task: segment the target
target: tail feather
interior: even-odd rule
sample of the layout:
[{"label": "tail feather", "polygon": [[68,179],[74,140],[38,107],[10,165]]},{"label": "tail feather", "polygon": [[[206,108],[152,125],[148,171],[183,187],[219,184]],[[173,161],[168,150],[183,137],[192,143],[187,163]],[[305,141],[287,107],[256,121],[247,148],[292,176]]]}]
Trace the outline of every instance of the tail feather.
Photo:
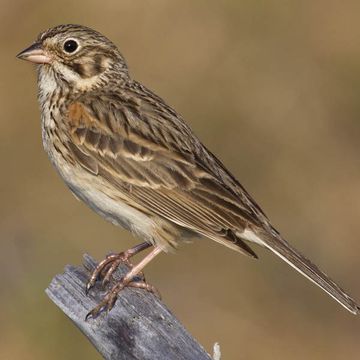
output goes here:
[{"label": "tail feather", "polygon": [[355,315],[360,313],[360,307],[353,298],[349,295],[323,272],[315,265],[279,236],[274,236],[267,234],[256,235],[252,232],[251,236],[247,235],[247,240],[252,241],[264,246],[274,253],[300,273],[318,286],[349,311]]}]

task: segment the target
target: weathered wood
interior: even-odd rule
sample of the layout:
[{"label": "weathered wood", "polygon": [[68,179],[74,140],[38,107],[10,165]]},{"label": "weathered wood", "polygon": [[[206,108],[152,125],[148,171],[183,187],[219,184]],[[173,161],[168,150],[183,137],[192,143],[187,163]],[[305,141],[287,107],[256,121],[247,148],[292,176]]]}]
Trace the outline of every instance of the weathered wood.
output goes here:
[{"label": "weathered wood", "polygon": [[[105,359],[144,360],[164,359],[169,360],[211,360],[211,358],[197,341],[187,332],[183,326],[157,297],[150,293],[139,289],[127,288],[122,291],[113,309],[107,314],[103,313],[96,318],[85,321],[86,314],[99,303],[104,294],[103,290],[100,285],[91,290],[89,295],[85,295],[85,286],[89,276],[89,271],[94,268],[95,262],[90,256],[84,255],[84,267],[67,266],[64,273],[54,277],[46,292],[49,297],[75,324],[91,342]],[[114,275],[120,278],[129,269],[125,266],[121,266]]]}]

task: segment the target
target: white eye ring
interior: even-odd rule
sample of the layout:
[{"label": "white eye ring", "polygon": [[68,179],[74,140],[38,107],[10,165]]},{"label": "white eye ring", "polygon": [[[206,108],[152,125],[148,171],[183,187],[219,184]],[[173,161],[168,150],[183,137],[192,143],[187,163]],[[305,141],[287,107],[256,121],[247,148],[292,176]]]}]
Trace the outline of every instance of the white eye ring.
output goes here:
[{"label": "white eye ring", "polygon": [[80,48],[80,46],[77,40],[72,38],[69,38],[65,40],[63,44],[63,51],[68,54],[73,54],[79,50]]}]

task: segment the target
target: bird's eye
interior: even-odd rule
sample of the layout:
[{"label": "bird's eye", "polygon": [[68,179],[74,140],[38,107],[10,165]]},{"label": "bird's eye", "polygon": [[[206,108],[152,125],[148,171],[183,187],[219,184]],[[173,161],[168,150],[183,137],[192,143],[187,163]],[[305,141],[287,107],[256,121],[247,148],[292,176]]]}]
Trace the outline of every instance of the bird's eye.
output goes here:
[{"label": "bird's eye", "polygon": [[75,40],[71,39],[70,39],[66,41],[65,42],[63,46],[65,52],[67,53],[71,53],[75,52],[78,48],[79,45],[78,44]]}]

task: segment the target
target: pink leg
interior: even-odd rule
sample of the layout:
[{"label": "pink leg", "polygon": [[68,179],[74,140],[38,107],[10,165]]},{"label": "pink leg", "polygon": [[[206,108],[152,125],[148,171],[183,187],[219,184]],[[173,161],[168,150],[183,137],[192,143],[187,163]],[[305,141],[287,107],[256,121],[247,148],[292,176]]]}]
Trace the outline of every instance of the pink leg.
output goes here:
[{"label": "pink leg", "polygon": [[119,265],[125,263],[131,268],[134,266],[130,263],[129,259],[135,255],[148,248],[153,245],[146,242],[139,244],[130,249],[120,253],[116,254],[109,255],[102,261],[98,264],[92,273],[86,287],[86,294],[94,286],[99,277],[103,277],[103,285],[109,282],[112,275]]},{"label": "pink leg", "polygon": [[123,289],[128,286],[143,288],[151,292],[155,292],[153,287],[143,282],[139,282],[139,285],[136,285],[137,282],[133,282],[133,278],[141,272],[147,264],[159,254],[162,250],[156,246],[151,252],[136,265],[116,284],[115,284],[105,296],[103,300],[92,310],[86,315],[86,320],[91,317],[95,318],[98,315],[104,310],[109,311],[111,310],[115,303],[119,292]]}]

